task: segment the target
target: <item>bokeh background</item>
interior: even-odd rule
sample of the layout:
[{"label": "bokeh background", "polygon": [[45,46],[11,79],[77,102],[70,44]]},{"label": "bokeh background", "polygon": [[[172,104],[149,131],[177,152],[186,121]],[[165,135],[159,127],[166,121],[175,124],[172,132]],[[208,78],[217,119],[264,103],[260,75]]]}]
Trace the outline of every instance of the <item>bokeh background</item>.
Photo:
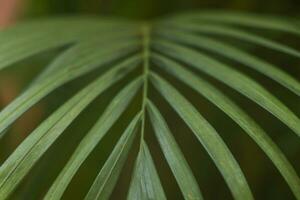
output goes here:
[{"label": "bokeh background", "polygon": [[[200,10],[218,9],[230,11],[242,11],[266,14],[275,14],[289,17],[298,18],[300,14],[300,4],[298,0],[156,0],[0,0],[0,29],[4,29],[20,21],[44,17],[71,15],[94,15],[99,16],[110,15],[139,20],[149,20],[173,13]],[[217,108],[188,88],[165,75],[176,87],[180,88],[183,92],[211,123],[221,135],[230,148],[240,164],[254,194],[257,199],[295,199],[281,176],[265,155],[249,137],[233,122]],[[80,140],[96,120],[112,97],[120,88],[121,83],[100,97],[82,113],[38,163],[26,178],[11,198],[19,200],[41,199],[61,169]],[[214,200],[223,200],[232,199],[229,191],[220,174],[202,147],[189,130],[155,91],[151,90],[150,95],[160,104],[160,108],[168,119],[169,124],[189,163],[206,198]],[[0,142],[0,162],[1,164],[36,126],[86,83],[93,79],[94,75],[88,75],[78,80],[73,81],[56,90],[31,109],[12,126],[7,135]],[[300,140],[284,125],[268,113],[250,101],[214,80],[201,74],[205,78],[225,92],[253,117],[267,132],[283,151],[296,169],[300,175]],[[113,127],[108,137],[101,142],[76,175],[66,193],[63,199],[82,199],[97,173],[105,161],[128,119],[139,105],[140,99],[137,98],[119,122],[119,126]],[[0,71],[0,110],[11,102],[52,59],[64,49],[56,49],[38,55],[15,64],[9,70]],[[147,127],[147,140],[149,144],[163,184],[169,198],[174,200],[182,199],[177,185],[163,157],[160,149],[152,133],[151,127]],[[245,73],[254,78],[290,107],[300,117],[300,101],[298,97],[289,92],[279,85],[263,76],[239,64],[220,58]],[[243,43],[237,43],[240,47],[261,57],[277,65],[300,81],[300,60]],[[136,153],[134,148],[111,199],[125,199],[130,179],[129,175],[131,171]],[[259,33],[288,44],[300,50],[300,43],[299,38],[286,35],[258,31]]]}]

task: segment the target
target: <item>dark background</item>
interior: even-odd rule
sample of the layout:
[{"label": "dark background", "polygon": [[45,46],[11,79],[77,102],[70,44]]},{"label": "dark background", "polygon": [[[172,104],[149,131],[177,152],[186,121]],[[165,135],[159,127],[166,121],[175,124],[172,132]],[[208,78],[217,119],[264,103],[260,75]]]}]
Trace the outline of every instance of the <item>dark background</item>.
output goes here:
[{"label": "dark background", "polygon": [[300,10],[299,0],[220,0],[63,0],[65,1],[55,0],[44,1],[36,0],[32,0],[30,12],[31,16],[44,15],[49,15],[71,13],[80,13],[97,14],[95,15],[104,14],[115,15],[125,17],[149,19],[170,13],[186,11],[198,9],[221,9],[250,11],[260,13],[273,13],[287,15],[298,14]]}]

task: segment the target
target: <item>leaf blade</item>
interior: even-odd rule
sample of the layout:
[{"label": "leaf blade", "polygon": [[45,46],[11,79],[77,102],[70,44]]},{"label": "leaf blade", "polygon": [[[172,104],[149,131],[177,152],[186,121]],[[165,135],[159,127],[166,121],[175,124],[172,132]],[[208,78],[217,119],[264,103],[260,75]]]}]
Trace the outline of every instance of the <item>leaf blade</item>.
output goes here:
[{"label": "leaf blade", "polygon": [[140,112],[134,118],[128,126],[119,140],[111,154],[100,171],[93,183],[88,193],[85,198],[86,200],[93,199],[99,199],[103,200],[108,199],[112,192],[113,188],[117,181],[119,175],[124,165],[135,135],[137,126],[140,119]]},{"label": "leaf blade", "polygon": [[231,59],[241,63],[248,67],[252,68],[257,71],[267,76],[285,87],[296,94],[296,95],[300,96],[300,83],[294,78],[288,74],[281,70],[275,66],[261,59],[235,47],[220,41],[217,39],[212,39],[208,37],[181,32],[173,31],[171,35],[170,32],[166,30],[159,33],[158,34],[165,38],[178,42],[178,41],[184,44],[191,45],[202,48],[227,57]]},{"label": "leaf blade", "polygon": [[103,35],[109,34],[120,25],[125,33],[134,33],[135,28],[134,26],[124,22],[125,27],[121,26],[123,22],[115,22],[107,20],[102,20],[91,18],[73,18],[69,18],[42,20],[38,20],[21,24],[15,27],[0,32],[0,70],[5,68],[16,62],[36,54],[42,52],[64,46],[65,45],[73,43],[100,33]]},{"label": "leaf blade", "polygon": [[174,88],[172,86],[157,75],[152,73],[151,76],[151,80],[156,89],[162,94],[172,107],[180,116],[190,128],[209,154],[222,174],[232,193],[235,199],[253,199],[253,197],[246,180],[238,164],[224,142],[214,129],[188,101]]},{"label": "leaf blade", "polygon": [[[258,104],[265,109],[271,113],[281,121],[285,124],[299,136],[300,136],[300,122],[299,118],[274,96],[265,89],[260,85],[245,75],[214,59],[204,54],[184,47],[180,45],[166,42],[159,42],[160,44],[155,47],[155,49],[165,55],[171,56],[172,58],[180,60],[188,64],[192,67],[205,73],[211,76],[227,85],[245,96]],[[211,66],[213,67],[206,67]]]},{"label": "leaf blade", "polygon": [[140,150],[136,161],[132,179],[130,185],[129,191],[127,199],[130,200],[146,200],[155,199],[166,200],[166,197],[158,176],[155,166],[150,153],[147,145],[145,141],[142,141],[141,148]]},{"label": "leaf blade", "polygon": [[105,110],[103,114],[89,132],[82,140],[63,169],[50,188],[47,193],[44,199],[60,199],[68,185],[77,171],[84,161],[96,146],[107,133],[111,127],[117,120],[124,111],[134,96],[141,85],[141,78],[135,80],[119,92]]},{"label": "leaf blade", "polygon": [[148,101],[147,104],[151,121],[154,128],[154,132],[167,161],[180,188],[183,195],[186,200],[194,200],[198,199],[199,200],[203,198],[197,183],[189,166],[175,139],[172,135],[165,120],[161,114],[156,106],[150,101]]},{"label": "leaf blade", "polygon": [[161,56],[157,55],[152,55],[156,64],[163,69],[177,78],[202,95],[219,108],[238,124],[259,146],[267,155],[282,175],[288,184],[297,199],[300,199],[300,180],[295,170],[283,153],[272,140],[257,123],[240,108],[230,99],[216,88],[208,82],[204,80],[185,69],[175,62]]},{"label": "leaf blade", "polygon": [[[94,45],[88,42],[71,49],[61,56],[56,59],[51,70],[43,74],[25,91],[4,109],[0,113],[0,139],[5,134],[4,130],[7,128],[19,117],[32,106],[55,89],[66,83],[91,71],[97,67],[101,67],[122,57],[125,52],[129,53],[136,50],[138,44],[133,43],[128,46],[129,43],[125,42],[119,46],[117,45],[103,51],[101,46],[96,48],[97,44],[93,42]],[[141,57],[140,55],[135,55],[135,56],[127,58],[128,65],[134,65],[140,61]],[[83,52],[86,56],[77,56],[82,55]],[[110,53],[115,52],[115,55]],[[58,68],[61,70],[54,70]],[[93,45],[90,48],[89,45]]]},{"label": "leaf blade", "polygon": [[257,28],[266,29],[285,32],[297,35],[300,35],[300,30],[295,23],[291,22],[292,18],[286,18],[281,16],[279,17],[275,16],[263,15],[247,13],[239,12],[214,11],[206,11],[199,13],[192,13],[185,15],[179,16],[175,16],[176,19],[181,20],[186,20],[201,21],[213,23],[229,24]]},{"label": "leaf blade", "polygon": [[6,199],[16,187],[37,161],[51,145],[70,124],[95,98],[109,87],[125,76],[130,70],[127,66],[126,69],[123,73],[119,73],[119,69],[125,66],[121,65],[119,67],[113,68],[102,76],[87,86],[79,92],[49,117],[37,128],[25,140],[5,162],[0,168],[0,199]]},{"label": "leaf blade", "polygon": [[280,52],[299,58],[300,58],[300,51],[280,43],[252,33],[240,30],[237,28],[230,27],[223,25],[200,25],[196,23],[185,23],[183,24],[171,22],[169,24],[165,23],[162,24],[162,26],[166,26],[170,28],[171,29],[188,31],[189,32],[203,33],[223,36],[227,36],[244,41],[265,47]]}]

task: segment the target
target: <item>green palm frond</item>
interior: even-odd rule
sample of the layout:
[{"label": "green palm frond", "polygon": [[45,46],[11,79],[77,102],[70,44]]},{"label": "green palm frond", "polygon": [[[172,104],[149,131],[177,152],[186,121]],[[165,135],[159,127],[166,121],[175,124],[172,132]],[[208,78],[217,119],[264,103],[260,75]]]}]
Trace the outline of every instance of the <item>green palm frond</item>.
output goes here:
[{"label": "green palm frond", "polygon": [[118,19],[78,17],[61,18],[28,22],[0,32],[0,70],[11,67],[14,63],[46,51],[62,47],[66,47],[32,82],[19,96],[0,112],[0,139],[4,136],[12,124],[28,110],[61,86],[101,69],[102,73],[65,102],[37,127],[16,149],[0,167],[0,199],[6,199],[10,197],[35,165],[82,112],[99,96],[123,80],[127,80],[110,102],[92,128],[84,136],[61,171],[45,194],[44,199],[60,199],[80,168],[101,141],[118,122],[122,114],[127,111],[134,98],[141,96],[139,106],[135,106],[135,116],[131,119],[87,192],[85,199],[109,199],[133,147],[134,141],[139,143],[127,199],[167,199],[151,153],[151,149],[147,143],[145,127],[149,124],[181,192],[184,199],[203,199],[203,195],[191,168],[173,134],[166,118],[159,105],[148,94],[153,89],[162,96],[173,110],[189,128],[207,152],[223,177],[234,198],[239,200],[254,199],[253,195],[241,168],[225,142],[217,131],[189,99],[165,75],[172,77],[199,94],[221,110],[245,131],[266,154],[281,174],[296,198],[300,200],[300,180],[295,169],[265,130],[239,105],[224,92],[203,76],[207,76],[239,93],[270,113],[300,137],[300,119],[293,111],[260,83],[245,73],[211,55],[221,56],[247,67],[276,82],[295,95],[300,104],[300,82],[281,68],[234,44],[219,38],[227,37],[234,41],[239,41],[266,48],[296,59],[300,59],[300,51],[294,48],[248,30],[248,28],[290,34],[296,37],[300,37],[300,27],[290,19],[239,13],[217,12],[192,13],[172,16],[150,23],[132,22]]}]

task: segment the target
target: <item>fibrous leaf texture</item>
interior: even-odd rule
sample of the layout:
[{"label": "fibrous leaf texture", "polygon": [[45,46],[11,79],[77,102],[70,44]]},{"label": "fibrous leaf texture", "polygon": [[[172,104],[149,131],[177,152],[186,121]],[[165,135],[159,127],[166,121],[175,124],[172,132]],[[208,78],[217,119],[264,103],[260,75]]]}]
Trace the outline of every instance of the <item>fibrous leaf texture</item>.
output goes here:
[{"label": "fibrous leaf texture", "polygon": [[[68,160],[44,195],[44,199],[61,199],[76,174],[93,151],[114,126],[118,126],[120,119],[134,101],[134,115],[127,119],[128,125],[120,132],[118,140],[86,193],[85,199],[109,199],[130,156],[135,156],[127,198],[140,200],[145,199],[167,199],[167,195],[146,134],[153,134],[184,199],[189,200],[199,200],[205,197],[190,165],[170,126],[170,122],[160,104],[151,93],[156,93],[193,133],[195,140],[201,144],[221,174],[234,199],[241,200],[250,200],[255,198],[239,163],[222,137],[222,131],[217,131],[205,115],[177,84],[188,87],[202,97],[210,102],[231,119],[257,144],[278,170],[296,199],[300,200],[300,180],[296,170],[278,146],[269,135],[252,116],[218,85],[223,85],[235,91],[266,111],[298,137],[300,136],[300,119],[291,108],[263,85],[244,71],[250,70],[279,85],[297,98],[296,103],[300,104],[300,83],[298,79],[279,66],[239,45],[242,42],[293,59],[300,59],[300,52],[296,48],[259,34],[255,30],[287,34],[299,39],[300,35],[300,27],[289,18],[248,14],[205,11],[170,16],[154,22],[145,23],[109,18],[72,17],[26,22],[0,32],[0,70],[11,67],[15,63],[47,51],[65,47],[42,71],[23,92],[0,112],[0,140],[9,132],[10,127],[28,110],[57,89],[73,81],[78,81],[86,75],[99,71],[96,78],[79,90],[37,126],[0,166],[0,200],[9,199],[32,169],[82,112],[98,97],[105,94],[118,84],[118,90],[90,130],[86,132]],[[131,155],[135,146],[136,154]],[[231,38],[226,41],[221,38]]]}]

